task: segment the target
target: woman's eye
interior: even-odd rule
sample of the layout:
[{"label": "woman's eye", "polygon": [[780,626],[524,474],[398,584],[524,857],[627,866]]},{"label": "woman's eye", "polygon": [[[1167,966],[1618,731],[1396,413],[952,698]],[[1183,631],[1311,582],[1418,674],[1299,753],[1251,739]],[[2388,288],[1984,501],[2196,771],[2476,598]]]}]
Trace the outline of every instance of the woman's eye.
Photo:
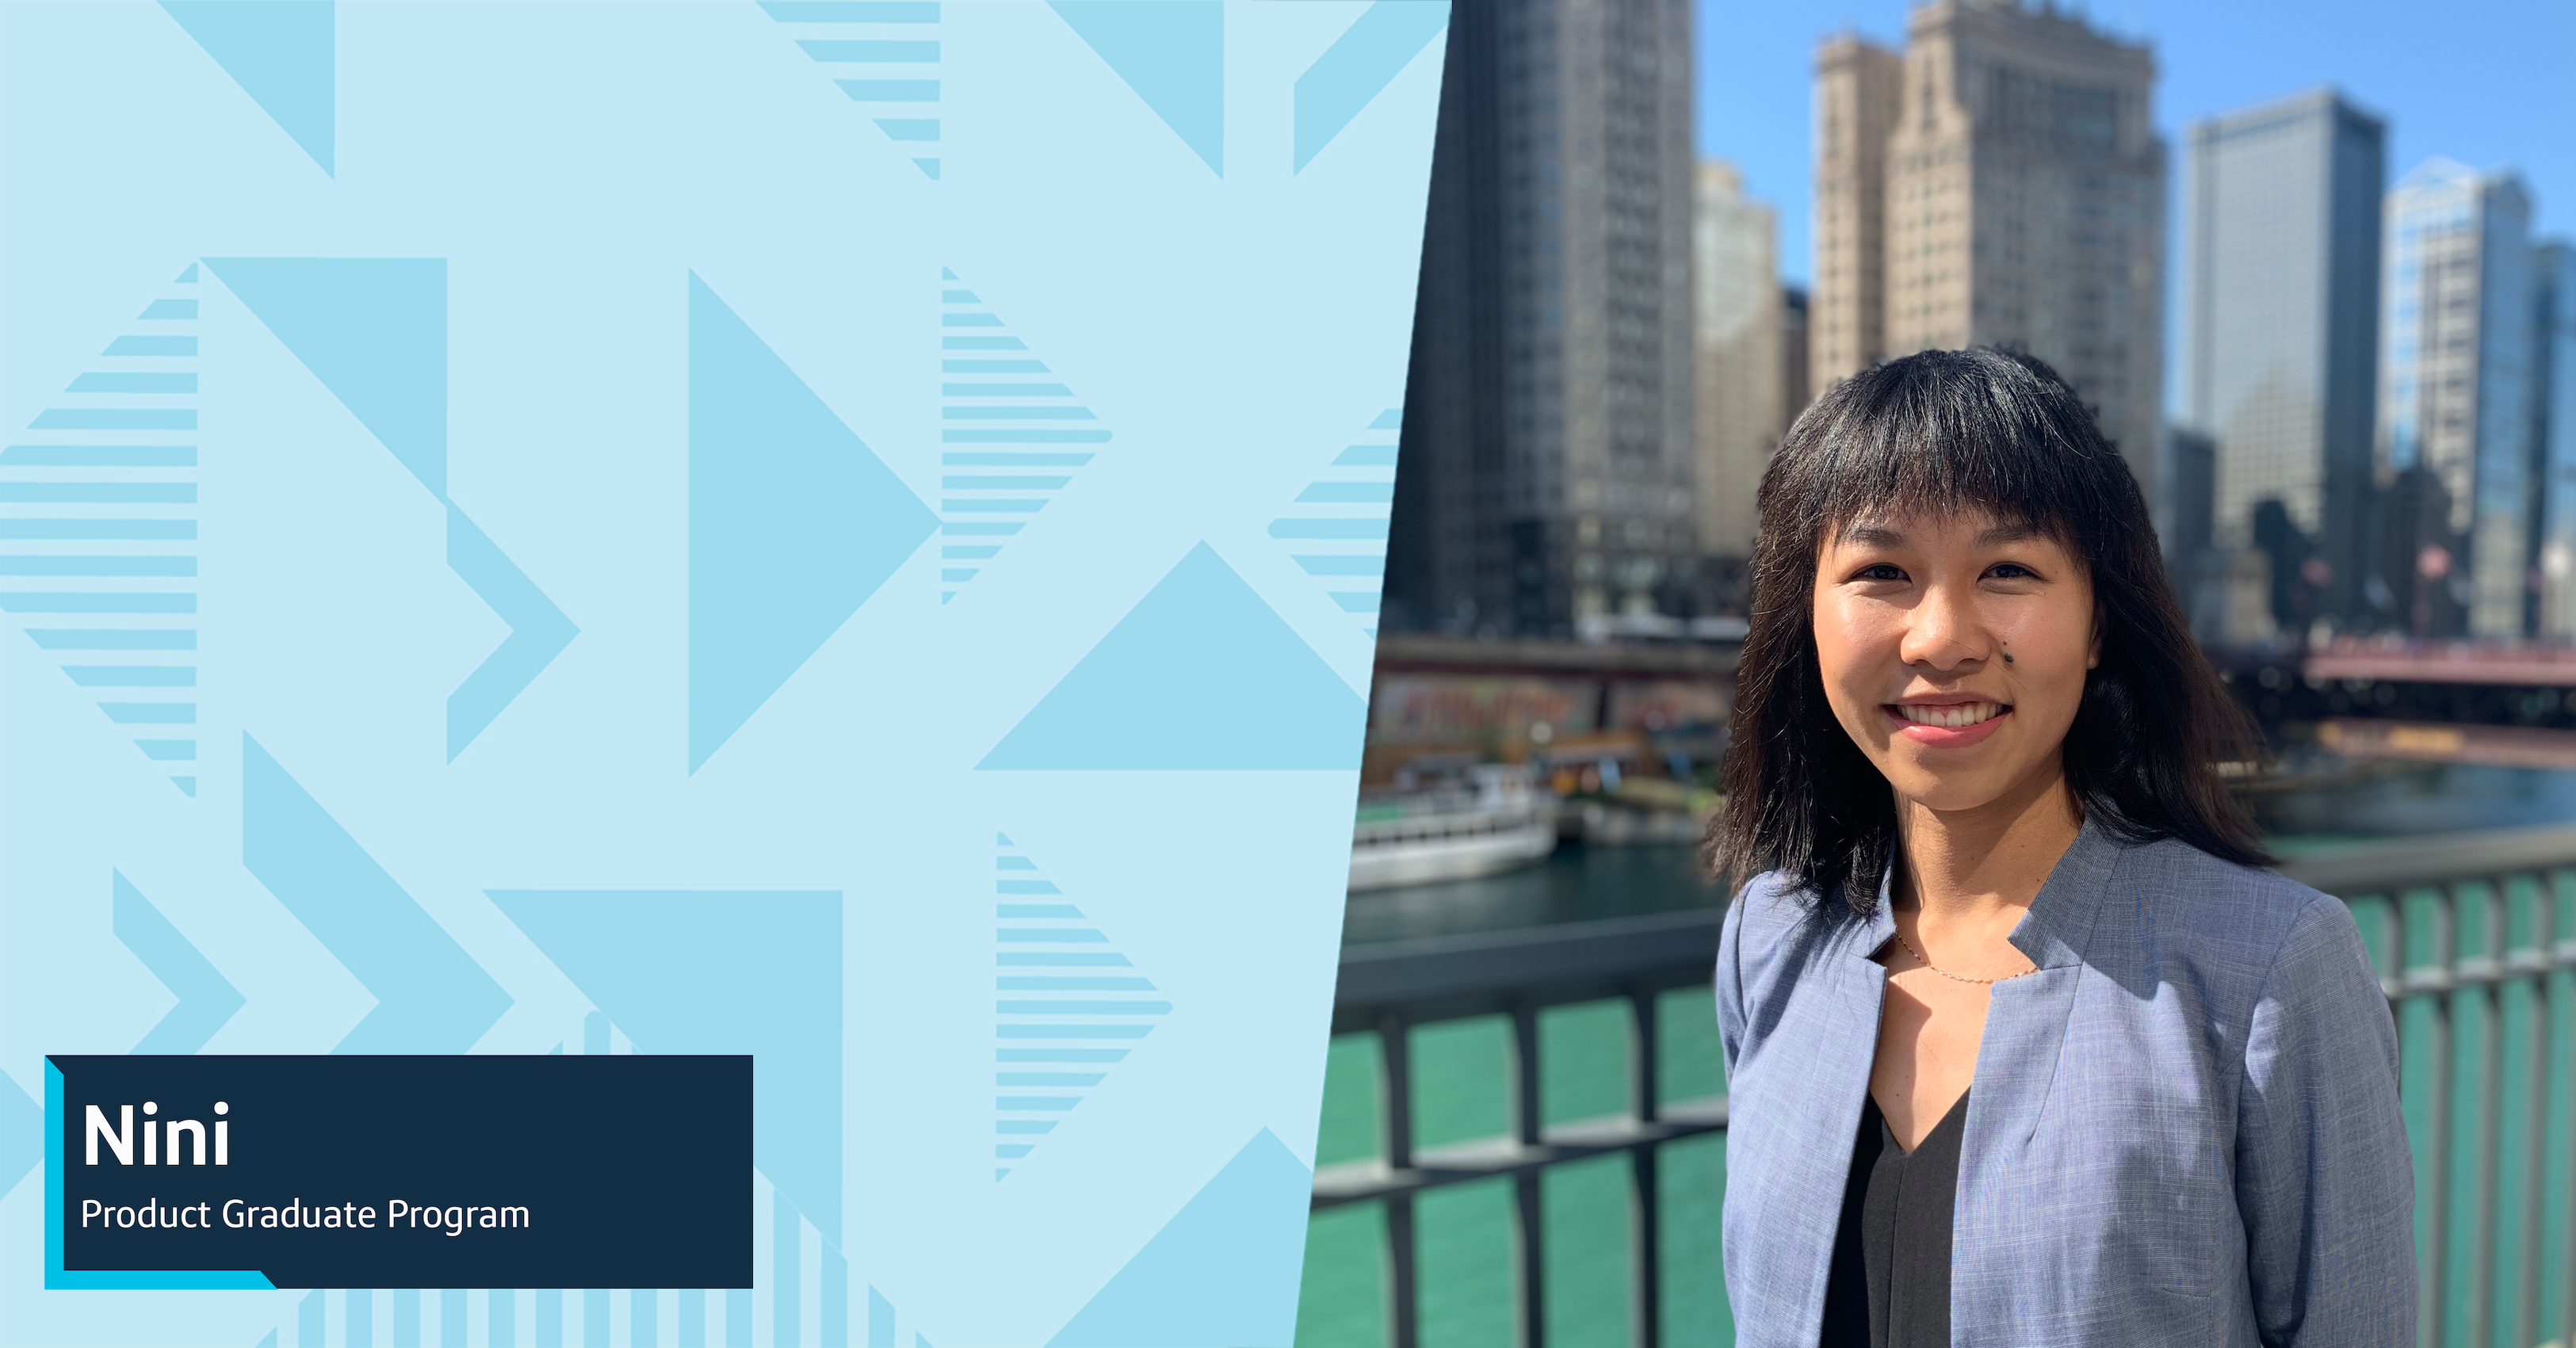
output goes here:
[{"label": "woman's eye", "polygon": [[2001,579],[2037,579],[2037,573],[2020,564],[2007,562],[2000,563],[1989,569],[1989,575]]},{"label": "woman's eye", "polygon": [[1906,580],[1906,575],[1902,569],[1892,564],[1879,563],[1861,568],[1852,578],[1856,580],[1899,582]]}]

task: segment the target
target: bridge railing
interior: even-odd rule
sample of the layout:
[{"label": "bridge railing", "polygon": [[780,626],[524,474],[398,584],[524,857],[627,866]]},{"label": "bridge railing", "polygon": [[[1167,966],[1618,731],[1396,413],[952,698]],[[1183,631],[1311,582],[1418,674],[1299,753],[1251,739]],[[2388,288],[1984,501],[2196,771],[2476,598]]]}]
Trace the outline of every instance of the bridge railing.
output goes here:
[{"label": "bridge railing", "polygon": [[[1375,1155],[1318,1167],[1313,1200],[1317,1212],[1369,1203],[1382,1208],[1381,1344],[1417,1348],[1442,1289],[1426,1285],[1418,1204],[1446,1187],[1500,1179],[1509,1183],[1510,1317],[1518,1348],[1544,1348],[1549,1334],[1548,1174],[1579,1162],[1625,1158],[1628,1338],[1640,1348],[1662,1348],[1674,1292],[1663,1285],[1674,1187],[1661,1172],[1665,1147],[1725,1129],[1724,1095],[1676,1099],[1664,1080],[1666,1038],[1686,1033],[1705,1045],[1708,1026],[1674,1022],[1676,1013],[1706,1016],[1706,1000],[1676,1000],[1676,991],[1706,986],[1723,915],[1714,907],[1660,915],[1353,947],[1344,952],[1334,1020],[1336,1039],[1374,1042]],[[2388,840],[2283,864],[2285,873],[2347,899],[2376,962],[2401,1034],[2401,1095],[2415,1155],[2424,1345],[2576,1345],[2576,827]],[[1415,1117],[1443,1085],[1416,1072],[1413,1048],[1421,1031],[1477,1017],[1505,1023],[1505,1121],[1500,1135],[1422,1146]],[[1626,1032],[1590,1044],[1587,1054],[1616,1051],[1626,1108],[1553,1123],[1543,1101],[1552,1072],[1605,1066],[1551,1061],[1542,1018],[1578,1008],[1616,1009]],[[1321,1345],[1304,1328],[1327,1316],[1310,1284],[1300,1344]],[[1699,1318],[1697,1337],[1728,1337],[1722,1310]],[[1714,1217],[1715,1195],[1693,1195],[1692,1221]],[[1686,1275],[1705,1289],[1719,1271],[1694,1267]]]}]

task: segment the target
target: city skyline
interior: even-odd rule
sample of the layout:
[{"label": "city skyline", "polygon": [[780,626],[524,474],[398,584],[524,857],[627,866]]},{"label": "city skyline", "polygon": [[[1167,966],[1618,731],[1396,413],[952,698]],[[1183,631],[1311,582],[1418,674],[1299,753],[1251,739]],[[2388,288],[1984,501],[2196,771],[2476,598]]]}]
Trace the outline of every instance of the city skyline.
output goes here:
[{"label": "city skyline", "polygon": [[[2388,182],[2435,157],[2519,171],[2536,199],[2535,233],[2552,236],[2576,231],[2576,144],[2555,129],[2576,123],[2576,88],[2559,73],[2576,47],[2576,8],[2503,0],[2454,7],[2444,24],[2428,25],[2390,0],[2331,6],[2309,0],[2259,7],[2221,5],[2214,0],[2098,0],[2066,9],[2117,38],[2150,43],[2158,65],[2155,128],[2178,147],[2189,124],[2326,85],[2389,122]],[[1901,46],[1910,0],[1842,0],[1775,6],[1700,0],[1695,58],[1698,153],[1737,165],[1749,196],[1778,208],[1781,276],[1793,286],[1812,285],[1812,75],[1817,45],[1845,28],[1880,46]],[[2169,238],[2180,243],[2180,221],[2169,221]]]}]

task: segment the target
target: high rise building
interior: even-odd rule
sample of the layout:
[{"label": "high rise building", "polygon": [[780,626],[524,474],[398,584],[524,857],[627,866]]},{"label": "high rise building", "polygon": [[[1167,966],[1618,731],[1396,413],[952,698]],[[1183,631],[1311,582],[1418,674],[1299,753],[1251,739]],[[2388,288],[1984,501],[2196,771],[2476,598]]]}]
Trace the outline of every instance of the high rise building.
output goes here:
[{"label": "high rise building", "polygon": [[2397,552],[2422,556],[2419,571],[2448,585],[2470,636],[2508,638],[2525,634],[2533,557],[2531,533],[2533,326],[2528,191],[2510,171],[2484,172],[2437,158],[2410,172],[2385,198],[2386,262],[2376,457],[2383,482],[2420,465],[2440,481],[2447,507],[2443,537],[2398,541]]},{"label": "high rise building", "polygon": [[1822,385],[1885,357],[1926,349],[1998,344],[2025,349],[2054,365],[2092,408],[2154,500],[2161,500],[2156,464],[2160,415],[2165,146],[2152,127],[2153,57],[2145,47],[2114,40],[2053,6],[2030,10],[2011,0],[1933,0],[1910,11],[1907,49],[1901,58],[1847,35],[1830,38],[1818,50],[1813,376]]},{"label": "high rise building", "polygon": [[2576,243],[2557,239],[2534,249],[2535,310],[2533,426],[2531,440],[2535,450],[2539,592],[2534,630],[2551,640],[2576,640]]},{"label": "high rise building", "polygon": [[1709,556],[1749,558],[1755,531],[1755,491],[1783,428],[1782,295],[1776,264],[1776,215],[1771,207],[1746,198],[1739,170],[1723,162],[1703,162],[1699,167],[1694,259],[1697,321],[1697,451],[1695,485],[1698,549]]},{"label": "high rise building", "polygon": [[1691,214],[1693,187],[1689,0],[1496,0],[1455,8],[1450,25],[1386,583],[1389,624],[1553,636],[1688,606],[1695,579]]},{"label": "high rise building", "polygon": [[1782,323],[1781,354],[1783,387],[1782,402],[1784,429],[1813,401],[1813,387],[1809,376],[1810,344],[1809,291],[1803,287],[1785,284],[1781,291],[1781,311]]},{"label": "high rise building", "polygon": [[2369,609],[2363,580],[2369,569],[2382,199],[2385,186],[2385,124],[2326,88],[2194,123],[2187,131],[2187,164],[2183,175],[2180,404],[2182,420],[2215,443],[2208,543],[2225,552],[2256,546],[2255,519],[2261,502],[2278,501],[2317,562],[2298,578],[2306,603],[2291,603],[2287,576],[2271,587],[2284,597],[2274,622],[2289,629],[2296,607],[2341,626],[2380,625],[2394,616]]}]

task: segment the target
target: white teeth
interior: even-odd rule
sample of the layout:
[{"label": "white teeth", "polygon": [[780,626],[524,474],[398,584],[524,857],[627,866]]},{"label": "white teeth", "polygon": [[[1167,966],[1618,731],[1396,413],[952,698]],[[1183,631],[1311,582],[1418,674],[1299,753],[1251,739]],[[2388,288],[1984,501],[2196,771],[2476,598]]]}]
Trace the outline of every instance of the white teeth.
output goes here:
[{"label": "white teeth", "polygon": [[1916,724],[1953,729],[1976,725],[1990,719],[2002,710],[2001,704],[1980,702],[1976,703],[1937,707],[1898,704],[1896,708],[1905,719]]}]

